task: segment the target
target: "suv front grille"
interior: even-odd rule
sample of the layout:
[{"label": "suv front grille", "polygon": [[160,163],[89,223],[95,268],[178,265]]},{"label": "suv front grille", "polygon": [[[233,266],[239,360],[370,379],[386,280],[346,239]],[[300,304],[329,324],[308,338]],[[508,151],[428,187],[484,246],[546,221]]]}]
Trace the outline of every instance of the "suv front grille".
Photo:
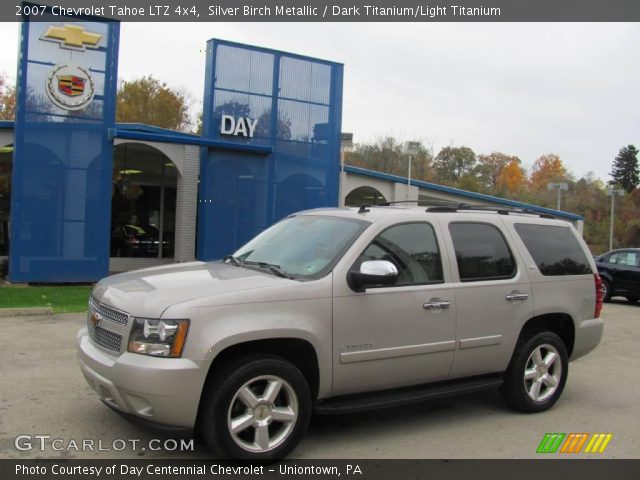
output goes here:
[{"label": "suv front grille", "polygon": [[103,317],[107,319],[124,325],[128,324],[129,315],[127,313],[97,302],[93,297],[89,297],[89,304],[90,314],[94,312],[99,313]]},{"label": "suv front grille", "polygon": [[94,326],[89,318],[88,323],[87,321],[89,334],[94,343],[102,347],[115,352],[119,352],[121,348],[122,336],[118,334],[105,329],[98,326]]},{"label": "suv front grille", "polygon": [[128,325],[129,315],[125,312],[121,311],[114,308],[100,303],[90,296],[87,317],[87,326],[90,338],[97,345],[105,349],[115,352],[121,352],[123,336],[125,332],[124,326]]}]

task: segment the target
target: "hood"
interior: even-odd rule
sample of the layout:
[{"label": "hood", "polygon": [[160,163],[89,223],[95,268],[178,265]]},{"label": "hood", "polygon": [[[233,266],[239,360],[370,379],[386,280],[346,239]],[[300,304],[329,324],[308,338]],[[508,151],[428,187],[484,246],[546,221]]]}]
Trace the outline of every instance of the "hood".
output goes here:
[{"label": "hood", "polygon": [[151,268],[124,273],[105,278],[96,285],[93,294],[98,301],[117,308],[135,316],[146,316],[157,319],[167,307],[185,302],[195,299],[200,299],[245,291],[296,283],[298,282],[273,275],[269,273],[219,262],[192,262]]}]

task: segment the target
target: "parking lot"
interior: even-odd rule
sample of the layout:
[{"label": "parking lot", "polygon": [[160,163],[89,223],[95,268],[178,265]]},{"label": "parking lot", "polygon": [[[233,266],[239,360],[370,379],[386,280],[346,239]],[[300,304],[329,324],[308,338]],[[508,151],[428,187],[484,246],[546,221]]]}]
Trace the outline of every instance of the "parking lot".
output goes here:
[{"label": "parking lot", "polygon": [[[589,355],[571,364],[568,382],[562,397],[553,409],[542,414],[530,415],[512,412],[503,405],[497,391],[363,414],[314,418],[308,435],[291,457],[300,458],[535,458],[537,447],[546,432],[611,433],[613,437],[604,453],[595,455],[579,454],[572,457],[638,458],[640,447],[639,383],[640,361],[640,305],[614,301],[604,307],[605,334],[601,345]],[[84,313],[62,315],[0,318],[0,458],[207,458],[208,450],[196,442],[194,451],[180,451],[179,442],[165,443],[152,433],[129,423],[103,405],[84,381],[75,358],[75,333],[84,323]],[[93,441],[92,448],[82,452],[82,441]],[[15,438],[22,435],[19,444],[24,450],[16,449]],[[42,440],[36,439],[37,435],[51,436]]]}]

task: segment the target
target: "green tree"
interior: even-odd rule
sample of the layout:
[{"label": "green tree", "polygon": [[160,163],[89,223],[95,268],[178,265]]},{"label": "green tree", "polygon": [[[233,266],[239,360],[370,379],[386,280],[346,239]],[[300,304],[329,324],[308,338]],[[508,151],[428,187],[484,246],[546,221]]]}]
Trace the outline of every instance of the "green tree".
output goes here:
[{"label": "green tree", "polygon": [[150,75],[136,80],[120,82],[117,96],[116,121],[121,122],[141,123],[179,131],[190,131],[191,121],[188,102],[185,95],[173,90]]},{"label": "green tree", "polygon": [[465,175],[472,173],[476,162],[476,156],[472,149],[468,147],[463,146],[461,147],[446,147],[441,150],[435,158],[433,164],[438,179],[443,183],[454,185]]},{"label": "green tree", "polygon": [[639,168],[637,155],[638,151],[635,146],[629,144],[628,146],[621,148],[614,161],[611,173],[609,174],[613,179],[612,183],[616,184],[625,189],[627,193],[631,193],[636,188],[640,182],[639,175]]},{"label": "green tree", "polygon": [[[404,152],[403,143],[390,136],[378,138],[374,143],[366,144],[358,144],[354,150],[345,152],[345,163],[349,165],[406,177],[408,173],[408,155]],[[417,154],[412,156],[412,179],[427,181],[433,181],[432,163],[433,157],[429,148],[420,143]]]},{"label": "green tree", "polygon": [[11,120],[15,118],[16,96],[15,87],[8,84],[6,77],[0,74],[0,120]]}]

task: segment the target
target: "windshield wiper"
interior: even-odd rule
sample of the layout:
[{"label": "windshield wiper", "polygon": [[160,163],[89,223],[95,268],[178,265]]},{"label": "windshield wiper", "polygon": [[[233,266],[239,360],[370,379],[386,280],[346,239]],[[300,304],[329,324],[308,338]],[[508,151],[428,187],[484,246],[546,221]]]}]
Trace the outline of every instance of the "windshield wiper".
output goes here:
[{"label": "windshield wiper", "polygon": [[249,261],[242,261],[243,265],[255,266],[266,269],[278,276],[283,278],[292,279],[293,277],[281,269],[279,265],[272,264],[267,262]]},{"label": "windshield wiper", "polygon": [[242,266],[245,262],[239,258],[232,255],[228,255],[224,257],[223,256],[222,261],[226,263],[229,262],[237,266]]}]

